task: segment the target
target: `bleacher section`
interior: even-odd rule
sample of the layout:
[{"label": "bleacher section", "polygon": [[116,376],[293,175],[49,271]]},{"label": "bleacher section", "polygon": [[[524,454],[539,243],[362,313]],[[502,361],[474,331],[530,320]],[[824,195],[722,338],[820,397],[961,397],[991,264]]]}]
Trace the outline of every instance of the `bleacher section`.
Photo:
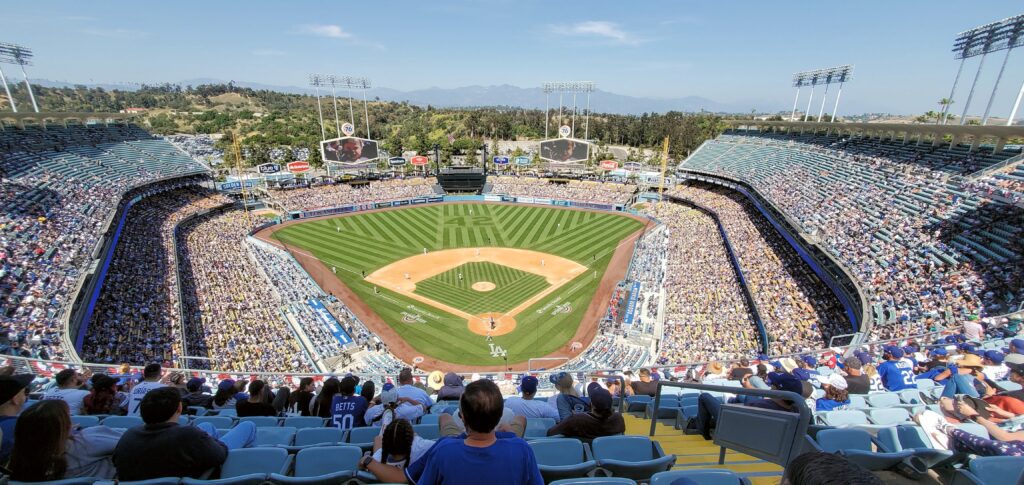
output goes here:
[{"label": "bleacher section", "polygon": [[63,328],[58,320],[103,231],[128,190],[165,178],[205,173],[203,168],[162,140],[154,138],[135,125],[70,125],[19,129],[6,127],[0,133],[0,233],[0,322],[8,329],[0,345],[0,352],[53,358],[67,356],[62,346]]},{"label": "bleacher section", "polygon": [[680,166],[681,170],[730,178],[750,185],[798,224],[802,230],[813,235],[869,289],[879,336],[921,333],[940,321],[949,323],[1011,311],[1024,300],[1020,282],[1024,281],[1023,259],[1024,208],[977,195],[957,174],[968,173],[1010,157],[1013,153],[965,155],[959,148],[952,151],[881,141],[816,136],[748,135],[727,134],[706,143]]}]

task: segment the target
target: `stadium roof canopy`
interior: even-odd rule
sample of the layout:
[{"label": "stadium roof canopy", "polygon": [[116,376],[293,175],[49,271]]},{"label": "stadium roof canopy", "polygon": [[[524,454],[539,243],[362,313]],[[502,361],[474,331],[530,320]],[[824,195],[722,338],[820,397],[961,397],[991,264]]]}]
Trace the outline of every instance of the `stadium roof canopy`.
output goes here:
[{"label": "stadium roof canopy", "polygon": [[83,124],[92,122],[105,123],[116,121],[124,121],[133,118],[137,114],[127,113],[87,112],[17,112],[1,112],[0,117],[0,129],[5,125],[15,125],[22,128],[27,124],[35,124],[44,127],[49,123],[58,123],[62,125],[67,125],[69,121],[76,121]]},{"label": "stadium roof canopy", "polygon": [[935,146],[943,144],[947,136],[951,138],[951,144],[959,144],[970,140],[972,151],[985,139],[996,145],[996,150],[1000,150],[1010,139],[1024,139],[1024,126],[968,125],[945,125],[910,123],[842,123],[820,122],[742,120],[723,120],[726,124],[733,128],[756,129],[762,131],[778,131],[791,133],[820,132],[841,135],[855,135],[875,137],[892,140],[901,140],[907,143],[929,143]]}]

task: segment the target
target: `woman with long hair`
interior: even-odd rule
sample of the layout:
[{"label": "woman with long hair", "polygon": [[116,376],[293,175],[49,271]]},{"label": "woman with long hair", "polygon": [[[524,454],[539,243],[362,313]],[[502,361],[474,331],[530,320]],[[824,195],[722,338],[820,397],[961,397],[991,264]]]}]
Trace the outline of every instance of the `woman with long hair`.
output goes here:
[{"label": "woman with long hair", "polygon": [[822,387],[825,391],[825,395],[815,401],[815,411],[828,411],[842,409],[849,405],[850,401],[847,389],[848,385],[845,378],[837,374],[831,374],[825,378],[822,383]]},{"label": "woman with long hair", "polygon": [[218,385],[218,389],[213,398],[213,409],[235,408],[236,403],[235,395],[239,392],[233,379],[224,379]]},{"label": "woman with long hair", "polygon": [[312,415],[327,418],[332,416],[331,404],[334,396],[340,391],[340,382],[337,378],[331,377],[325,381],[322,390],[315,400]]},{"label": "woman with long hair", "polygon": [[363,383],[361,388],[360,395],[366,399],[369,404],[374,400],[375,392],[375,385],[373,381],[368,380]]},{"label": "woman with long hair", "polygon": [[94,376],[92,389],[88,395],[83,398],[83,408],[84,414],[91,415],[99,414],[106,415],[117,415],[121,414],[120,403],[117,397],[117,380],[103,374],[98,374]]},{"label": "woman with long hair", "polygon": [[256,379],[249,384],[249,399],[236,402],[235,406],[239,417],[256,416],[277,416],[276,410],[272,405],[267,402],[269,392],[264,381]]},{"label": "woman with long hair", "polygon": [[575,387],[573,379],[569,373],[561,372],[555,376],[554,381],[558,394],[555,400],[555,406],[559,415],[559,421],[566,419],[570,415],[589,412],[591,407],[589,399],[581,397]]},{"label": "woman with long hair", "polygon": [[432,447],[435,441],[422,438],[415,434],[413,426],[408,420],[399,418],[392,421],[389,425],[385,427],[381,436],[380,447],[374,450],[373,458],[377,461],[401,469],[405,469],[418,460]]},{"label": "woman with long hair", "polygon": [[117,472],[111,459],[122,432],[105,426],[97,426],[83,429],[72,426],[68,404],[61,400],[43,400],[21,412],[15,428],[15,442],[10,461],[11,479],[18,481],[44,481],[78,477],[94,477],[98,479],[112,479]]},{"label": "woman with long hair", "polygon": [[297,412],[302,416],[311,416],[312,404],[314,397],[314,381],[312,377],[302,377],[299,382],[298,388],[295,392],[291,393],[291,402],[295,407]]}]

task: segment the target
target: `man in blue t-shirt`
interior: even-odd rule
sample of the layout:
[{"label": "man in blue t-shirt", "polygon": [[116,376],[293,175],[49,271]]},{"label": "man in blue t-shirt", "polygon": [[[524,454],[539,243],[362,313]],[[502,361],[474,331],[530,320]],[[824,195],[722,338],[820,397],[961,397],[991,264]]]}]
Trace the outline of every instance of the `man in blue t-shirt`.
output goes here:
[{"label": "man in blue t-shirt", "polygon": [[878,374],[882,381],[884,387],[889,391],[899,391],[905,389],[916,389],[917,386],[913,369],[913,364],[908,360],[904,358],[904,350],[897,346],[885,346],[883,356],[886,361],[879,365],[877,369]]},{"label": "man in blue t-shirt", "polygon": [[339,393],[332,398],[331,408],[332,412],[332,424],[337,427],[344,430],[349,430],[355,427],[362,427],[367,425],[363,419],[368,407],[368,402],[363,396],[355,395],[355,390],[357,382],[356,378],[352,376],[347,376],[340,381],[340,386]]},{"label": "man in blue t-shirt", "polygon": [[31,374],[20,374],[8,376],[0,376],[0,433],[2,433],[2,441],[0,441],[0,463],[6,463],[13,448],[14,440],[14,432],[18,416],[28,399],[28,391],[34,378]]},{"label": "man in blue t-shirt", "polygon": [[495,431],[504,408],[501,392],[491,380],[482,379],[467,385],[460,401],[460,409],[467,431],[466,435],[441,439],[419,460],[413,463],[403,471],[376,461],[370,457],[364,458],[359,462],[360,468],[369,470],[382,482],[438,484],[476,484],[485,481],[490,485],[517,484],[540,485],[544,483],[533,451],[525,441],[512,435],[496,435]]}]

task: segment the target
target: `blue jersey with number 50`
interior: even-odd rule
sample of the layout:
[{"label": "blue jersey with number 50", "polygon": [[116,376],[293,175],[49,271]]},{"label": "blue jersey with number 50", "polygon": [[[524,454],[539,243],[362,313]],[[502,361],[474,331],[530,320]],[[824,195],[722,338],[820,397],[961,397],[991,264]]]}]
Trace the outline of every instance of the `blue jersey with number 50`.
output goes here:
[{"label": "blue jersey with number 50", "polygon": [[902,359],[898,361],[887,361],[879,365],[877,370],[885,388],[890,391],[899,391],[905,389],[917,388],[913,367],[910,361]]},{"label": "blue jersey with number 50", "polygon": [[332,414],[332,424],[344,430],[365,426],[364,417],[368,407],[368,403],[364,397],[358,395],[348,396],[343,396],[339,394],[333,397],[331,406]]}]

